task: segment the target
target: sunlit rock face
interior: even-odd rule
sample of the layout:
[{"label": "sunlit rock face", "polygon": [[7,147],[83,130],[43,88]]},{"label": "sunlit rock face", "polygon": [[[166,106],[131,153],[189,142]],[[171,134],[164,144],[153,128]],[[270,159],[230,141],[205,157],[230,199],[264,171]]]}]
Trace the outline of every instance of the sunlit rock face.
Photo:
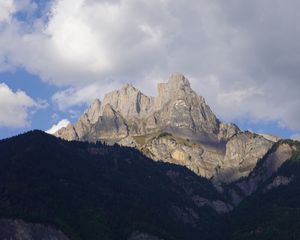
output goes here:
[{"label": "sunlit rock face", "polygon": [[226,144],[226,151],[224,159],[222,161],[222,167],[219,172],[218,179],[226,181],[233,181],[238,179],[242,177],[247,177],[252,170],[254,169],[256,165],[258,160],[264,157],[267,151],[273,146],[273,142],[267,140],[263,137],[249,132],[241,132],[232,137]]},{"label": "sunlit rock face", "polygon": [[[279,142],[272,147],[268,153],[263,156],[253,170],[249,173],[247,178],[243,178],[229,186],[230,191],[227,189],[228,193],[231,198],[231,202],[235,205],[237,205],[245,198],[251,195],[257,191],[260,185],[265,192],[283,185],[284,186],[288,184],[293,181],[293,177],[288,177],[277,175],[278,170],[286,161],[290,160],[295,152],[299,152],[300,150],[287,143],[283,142]],[[268,183],[271,178],[272,181]],[[264,186],[267,182],[268,184]]]},{"label": "sunlit rock face", "polygon": [[140,150],[145,154],[155,160],[173,163],[185,166],[197,174],[207,178],[213,178],[217,181],[229,182],[249,175],[260,158],[265,155],[274,143],[273,139],[248,132],[243,134],[235,124],[221,122],[213,113],[203,97],[198,95],[192,88],[187,78],[181,74],[173,74],[166,83],[158,84],[156,97],[147,96],[130,84],[126,84],[119,90],[106,94],[102,102],[96,99],[76,123],[59,130],[55,135],[67,140],[94,141],[104,141],[108,143],[118,143],[122,145],[134,147]]}]

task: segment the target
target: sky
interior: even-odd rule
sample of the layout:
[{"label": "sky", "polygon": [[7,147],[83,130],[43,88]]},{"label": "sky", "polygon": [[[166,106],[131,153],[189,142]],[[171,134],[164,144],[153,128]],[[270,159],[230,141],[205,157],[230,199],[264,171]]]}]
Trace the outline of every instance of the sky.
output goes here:
[{"label": "sky", "polygon": [[189,79],[194,90],[204,97],[219,119],[223,121],[236,123],[241,129],[272,134],[285,138],[300,139],[300,0],[254,0],[248,1],[226,0],[51,0],[0,0],[0,140],[32,129],[51,130],[69,122],[73,123],[95,98],[102,98],[105,93],[119,88],[126,83],[131,83],[148,95],[155,96],[157,83],[166,81],[171,74],[180,72]]}]

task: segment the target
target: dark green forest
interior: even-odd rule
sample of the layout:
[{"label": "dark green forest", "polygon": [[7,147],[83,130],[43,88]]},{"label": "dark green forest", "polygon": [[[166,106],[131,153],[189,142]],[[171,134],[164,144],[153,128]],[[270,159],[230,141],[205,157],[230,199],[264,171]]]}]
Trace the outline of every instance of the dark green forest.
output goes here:
[{"label": "dark green forest", "polygon": [[[200,177],[183,167],[151,160],[135,149],[116,145],[110,146],[101,143],[69,142],[57,138],[40,131],[32,131],[0,142],[0,218],[14,218],[32,222],[50,224],[60,229],[73,240],[82,240],[101,239],[119,240],[126,239],[134,231],[146,232],[166,240],[221,239],[300,239],[300,154],[296,153],[291,160],[285,163],[280,169],[278,173],[284,176],[293,176],[294,180],[291,184],[266,192],[261,188],[253,195],[247,198],[231,213],[221,215],[208,206],[198,207],[191,198],[196,195],[209,200],[218,200],[227,201],[226,197],[216,191],[211,181]],[[187,212],[194,212],[197,217],[190,219]]]}]

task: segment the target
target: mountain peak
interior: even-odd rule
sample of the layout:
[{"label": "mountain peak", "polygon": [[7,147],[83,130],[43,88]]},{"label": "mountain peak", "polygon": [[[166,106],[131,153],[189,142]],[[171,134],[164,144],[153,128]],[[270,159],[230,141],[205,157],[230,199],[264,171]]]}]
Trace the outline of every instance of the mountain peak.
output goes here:
[{"label": "mountain peak", "polygon": [[100,117],[101,113],[100,114],[101,106],[101,101],[99,99],[95,99],[90,106],[86,112],[87,117],[90,122],[93,123],[97,122],[99,117]]},{"label": "mountain peak", "polygon": [[162,83],[158,84],[158,95],[156,99],[156,104],[155,108],[158,109],[162,109],[167,103],[176,101],[177,100],[183,100],[189,105],[196,101],[197,102],[198,100],[202,102],[204,100],[203,97],[199,97],[197,93],[191,88],[189,80],[182,74],[178,73],[171,75],[166,83]]},{"label": "mountain peak", "polygon": [[117,90],[110,93],[106,94],[103,101],[102,108],[103,108],[108,104],[110,104],[115,111],[121,114],[124,118],[128,119],[143,116],[148,114],[148,111],[151,105],[151,98],[145,95],[131,84],[126,84],[119,90]]},{"label": "mountain peak", "polygon": [[136,88],[130,83],[127,83],[122,86],[120,91],[125,91],[126,92],[131,91],[135,92],[139,92],[141,91]]},{"label": "mountain peak", "polygon": [[180,73],[176,73],[171,75],[168,81],[168,84],[173,85],[171,86],[177,87],[179,88],[184,86],[185,87],[189,87],[190,89],[190,84],[189,80],[182,74]]},{"label": "mountain peak", "polygon": [[[175,131],[192,131],[194,135],[200,134],[201,135],[206,134],[213,135],[216,139],[219,129],[219,125],[216,117],[205,102],[203,97],[201,97],[191,88],[189,80],[182,73],[175,73],[170,76],[167,82],[158,84],[158,94],[156,98],[147,96],[131,84],[124,84],[121,89],[106,94],[102,102],[97,99],[92,103],[90,107],[80,119],[79,124],[75,124],[75,129],[79,130],[78,136],[86,136],[89,140],[90,132],[94,132],[93,125],[101,124],[101,116],[104,116],[106,106],[109,105],[117,114],[115,117],[111,116],[111,121],[116,121],[116,117],[124,121],[129,130],[129,135],[151,134],[158,131],[165,131],[165,129],[173,129]],[[104,135],[99,133],[96,138],[102,139]]]},{"label": "mountain peak", "polygon": [[[97,141],[99,140],[134,147],[140,150],[155,160],[161,160],[186,166],[197,174],[209,178],[219,175],[223,178],[234,179],[224,174],[232,168],[239,172],[234,176],[246,176],[260,158],[267,152],[274,142],[268,140],[262,137],[258,138],[253,134],[241,134],[237,126],[220,122],[210,108],[205,102],[203,97],[199,96],[191,87],[187,78],[181,74],[172,74],[167,82],[158,85],[158,93],[155,98],[147,96],[130,84],[126,84],[120,89],[106,94],[101,104],[97,98],[91,106],[75,124],[58,131],[55,135],[70,140]],[[246,159],[245,168],[239,170],[240,163]]]},{"label": "mountain peak", "polygon": [[101,105],[101,101],[97,98],[95,99],[94,100],[91,105],[94,105],[96,106],[99,105],[97,106]]}]

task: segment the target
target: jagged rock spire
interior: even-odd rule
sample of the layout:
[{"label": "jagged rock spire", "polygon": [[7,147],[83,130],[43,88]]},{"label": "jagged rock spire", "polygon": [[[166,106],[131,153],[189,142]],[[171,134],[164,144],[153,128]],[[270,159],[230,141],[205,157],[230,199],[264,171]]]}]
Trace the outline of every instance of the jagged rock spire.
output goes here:
[{"label": "jagged rock spire", "polygon": [[130,84],[125,84],[120,90],[114,91],[105,95],[103,102],[103,108],[108,104],[110,104],[114,110],[120,113],[124,118],[129,119],[139,117],[144,117],[148,114],[152,107],[153,102],[152,98],[145,95],[139,90]]},{"label": "jagged rock spire", "polygon": [[[214,140],[218,138],[219,124],[218,120],[207,104],[205,102],[203,97],[198,96],[196,92],[192,90],[190,83],[184,75],[180,74],[173,74],[166,83],[162,83],[158,84],[158,94],[156,98],[147,96],[130,84],[126,84],[120,89],[106,94],[102,103],[97,98],[92,104],[75,125],[75,130],[80,138],[89,139],[89,131],[93,131],[92,125],[98,124],[99,125],[101,121],[101,117],[106,117],[105,109],[108,104],[114,110],[127,126],[130,134],[148,134],[152,132],[163,131],[167,129],[174,132],[184,129],[194,132],[195,135],[202,135],[206,133],[213,136]],[[97,138],[102,139],[101,133]],[[116,125],[115,128],[121,127]],[[92,135],[95,136],[94,132]]]},{"label": "jagged rock spire", "polygon": [[[76,123],[58,131],[55,135],[69,140],[94,141],[102,140],[111,143],[117,143],[138,148],[153,159],[184,165],[199,175],[210,178],[219,174],[227,178],[225,173],[229,169],[236,169],[241,172],[235,176],[247,176],[259,158],[267,152],[273,143],[263,137],[257,137],[253,134],[239,134],[240,130],[235,125],[222,123],[217,118],[205,101],[203,97],[198,95],[192,88],[187,78],[181,74],[173,74],[166,83],[158,84],[158,93],[156,98],[147,96],[130,84],[126,84],[119,90],[106,94],[102,102],[96,99]],[[250,144],[254,146],[261,146],[258,152],[247,149]],[[246,169],[239,170],[239,163],[245,160]]]}]

